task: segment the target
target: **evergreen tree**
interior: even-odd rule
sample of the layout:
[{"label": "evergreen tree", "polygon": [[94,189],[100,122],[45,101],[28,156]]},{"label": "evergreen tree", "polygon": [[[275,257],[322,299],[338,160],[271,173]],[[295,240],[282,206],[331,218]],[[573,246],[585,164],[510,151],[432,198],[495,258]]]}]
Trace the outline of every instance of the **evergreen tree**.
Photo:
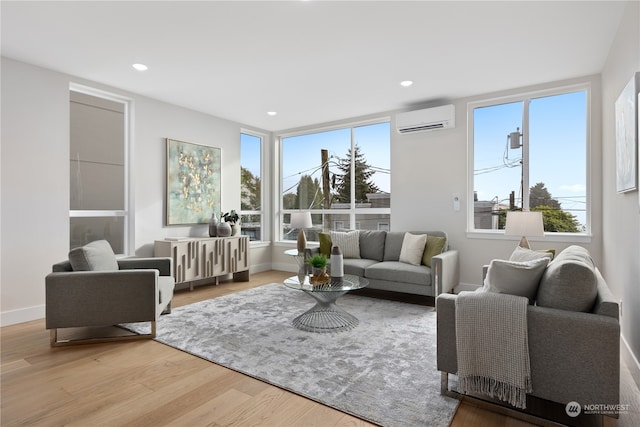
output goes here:
[{"label": "evergreen tree", "polygon": [[[580,232],[580,223],[574,214],[561,210],[561,204],[555,199],[551,195],[544,183],[538,183],[530,188],[530,211],[537,211],[542,212],[543,218],[543,226],[545,232]],[[506,219],[507,209],[501,209],[499,212],[498,225],[498,229],[504,229],[506,225]]]},{"label": "evergreen tree", "polygon": [[580,231],[579,228],[580,224],[576,217],[572,214],[549,206],[539,205],[530,210],[534,211],[538,211],[542,212],[543,218],[544,230],[547,232],[566,232],[575,233]]},{"label": "evergreen tree", "polygon": [[288,193],[283,195],[283,208],[286,209],[296,209],[296,202],[297,198],[296,194],[290,193]]},{"label": "evergreen tree", "polygon": [[322,194],[319,182],[317,178],[315,179],[308,175],[303,175],[301,178],[297,188],[296,199],[294,208],[301,209],[322,209]]},{"label": "evergreen tree", "polygon": [[[367,194],[380,192],[379,188],[370,180],[375,173],[367,163],[358,145],[355,145],[353,155],[355,166],[355,203],[363,203],[367,201]],[[337,167],[343,173],[336,176],[336,181],[334,197],[339,203],[349,203],[351,199],[351,164],[352,152],[349,148],[346,158],[340,159]]]},{"label": "evergreen tree", "polygon": [[533,211],[535,207],[542,206],[546,206],[550,208],[560,210],[561,208],[560,203],[552,197],[550,193],[546,187],[544,183],[538,183],[530,188],[530,194],[529,198],[530,208]]},{"label": "evergreen tree", "polygon": [[260,210],[261,206],[261,183],[260,178],[253,175],[251,171],[241,166],[241,210]]}]

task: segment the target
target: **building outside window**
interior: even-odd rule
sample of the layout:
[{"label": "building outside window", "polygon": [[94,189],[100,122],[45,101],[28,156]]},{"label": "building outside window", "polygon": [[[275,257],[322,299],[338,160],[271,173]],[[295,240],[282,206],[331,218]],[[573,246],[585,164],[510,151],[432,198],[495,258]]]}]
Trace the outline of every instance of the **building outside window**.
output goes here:
[{"label": "building outside window", "polygon": [[390,223],[390,122],[387,120],[365,124],[281,137],[281,186],[282,190],[281,205],[281,240],[297,240],[298,230],[290,229],[290,213],[300,210],[312,211],[313,228],[305,230],[308,241],[318,241],[318,232],[340,229],[378,230],[378,223]]},{"label": "building outside window", "polygon": [[506,212],[522,210],[542,211],[545,232],[582,233],[589,231],[589,196],[587,183],[589,86],[581,86],[567,89],[548,91],[470,104],[469,109],[472,133],[470,160],[473,193],[470,197],[473,214],[468,229],[478,231],[504,229]]},{"label": "building outside window", "polygon": [[262,149],[263,137],[255,134],[243,132],[241,135],[241,211],[240,213],[241,235],[248,235],[251,241],[259,241],[263,239],[263,228],[262,221],[263,217],[262,206]]}]

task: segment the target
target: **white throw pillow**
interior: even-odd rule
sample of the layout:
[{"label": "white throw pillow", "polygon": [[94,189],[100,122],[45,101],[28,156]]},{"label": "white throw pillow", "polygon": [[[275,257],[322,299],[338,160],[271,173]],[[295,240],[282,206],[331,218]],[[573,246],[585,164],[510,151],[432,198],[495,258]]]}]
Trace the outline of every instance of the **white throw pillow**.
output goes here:
[{"label": "white throw pillow", "polygon": [[345,232],[338,232],[332,231],[330,232],[331,238],[331,242],[332,246],[338,246],[342,253],[344,258],[355,258],[359,260],[360,256],[359,233],[357,229],[353,231]]},{"label": "white throw pillow", "polygon": [[501,293],[528,297],[530,305],[534,302],[540,282],[542,276],[549,262],[549,258],[544,257],[535,260],[519,262],[495,259],[490,263],[484,283],[484,288],[490,292]]},{"label": "white throw pillow", "polygon": [[549,260],[553,259],[553,255],[551,252],[547,252],[535,251],[530,249],[517,246],[509,259],[511,261],[522,262],[536,260],[545,257],[549,259]]},{"label": "white throw pillow", "polygon": [[420,235],[416,235],[409,233],[405,233],[399,258],[400,262],[416,265],[420,265],[427,241],[427,234]]}]

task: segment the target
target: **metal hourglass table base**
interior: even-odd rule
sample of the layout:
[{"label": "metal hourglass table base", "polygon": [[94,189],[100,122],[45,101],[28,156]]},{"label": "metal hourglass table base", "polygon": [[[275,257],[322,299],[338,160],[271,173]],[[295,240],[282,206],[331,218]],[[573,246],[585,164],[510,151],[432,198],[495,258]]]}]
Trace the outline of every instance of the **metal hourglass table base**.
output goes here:
[{"label": "metal hourglass table base", "polygon": [[306,312],[295,318],[292,322],[294,326],[302,330],[313,332],[335,332],[352,329],[359,324],[359,320],[354,316],[346,312],[335,304],[336,299],[347,292],[318,293],[307,293],[316,299],[316,305]]},{"label": "metal hourglass table base", "polygon": [[316,303],[312,308],[295,318],[292,322],[295,327],[310,332],[336,332],[349,330],[360,324],[358,319],[335,304],[336,300],[351,290],[360,289],[367,286],[369,282],[365,279],[350,275],[346,275],[342,278],[331,278],[329,283],[314,286],[310,284],[308,276],[301,282],[297,276],[290,277],[284,281],[284,285],[289,288],[303,291],[315,299]]}]

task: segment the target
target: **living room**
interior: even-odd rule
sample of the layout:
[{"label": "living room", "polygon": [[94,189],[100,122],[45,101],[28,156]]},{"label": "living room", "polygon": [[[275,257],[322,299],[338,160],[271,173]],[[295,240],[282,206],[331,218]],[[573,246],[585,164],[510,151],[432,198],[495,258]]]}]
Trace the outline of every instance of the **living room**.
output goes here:
[{"label": "living room", "polygon": [[[44,318],[44,278],[51,270],[51,265],[67,257],[69,250],[69,85],[80,85],[132,100],[135,105],[133,162],[135,172],[132,182],[134,225],[130,255],[152,256],[154,240],[172,236],[205,236],[206,226],[165,226],[165,137],[219,147],[223,150],[222,179],[222,206],[226,211],[241,206],[239,134],[244,131],[264,135],[264,187],[279,188],[276,141],[278,135],[388,117],[391,122],[391,231],[446,229],[451,244],[460,254],[460,287],[480,286],[482,266],[495,258],[507,258],[517,242],[512,238],[486,238],[467,231],[468,183],[468,104],[480,100],[578,84],[588,84],[591,89],[591,138],[589,150],[590,235],[564,239],[549,236],[533,241],[533,246],[561,250],[572,243],[587,247],[616,298],[621,301],[621,348],[634,360],[636,373],[640,356],[640,295],[637,291],[640,264],[637,257],[640,244],[640,225],[638,191],[616,192],[616,141],[614,103],[629,80],[640,68],[639,23],[640,5],[637,1],[611,2],[618,23],[608,34],[611,45],[605,46],[600,67],[552,79],[541,72],[519,86],[502,86],[472,95],[440,94],[417,99],[415,104],[396,109],[370,105],[368,110],[340,111],[337,105],[335,115],[317,116],[301,125],[274,124],[269,116],[253,121],[227,116],[222,105],[215,115],[161,100],[161,94],[148,97],[144,74],[135,75],[141,91],[125,90],[109,82],[108,71],[83,71],[65,72],[48,68],[46,60],[22,59],[18,53],[5,49],[5,40],[12,37],[10,2],[3,2],[2,112],[1,309],[2,327]],[[423,133],[399,135],[392,124],[399,111],[446,103],[455,105],[455,128]],[[267,230],[264,241],[251,246],[251,273],[295,268],[282,250],[295,247],[293,243],[279,241],[280,231],[274,227]],[[276,224],[279,207],[273,201],[279,194],[267,194],[264,224]],[[485,73],[484,69],[476,68],[472,57],[462,77]],[[268,111],[268,99],[244,106],[248,110]],[[462,209],[456,212],[452,207],[452,194],[462,195]],[[25,45],[43,42],[17,33]],[[578,62],[571,57],[578,52],[564,52],[567,62]],[[49,52],[53,56],[67,54],[63,48]],[[270,26],[266,17],[261,30],[266,31]],[[591,46],[580,45],[588,57]],[[557,64],[552,61],[543,65],[550,70]],[[462,79],[458,84],[464,88],[469,84]],[[118,71],[100,64],[115,75]],[[287,115],[283,109],[275,119]],[[570,29],[570,21],[561,23]]]}]

